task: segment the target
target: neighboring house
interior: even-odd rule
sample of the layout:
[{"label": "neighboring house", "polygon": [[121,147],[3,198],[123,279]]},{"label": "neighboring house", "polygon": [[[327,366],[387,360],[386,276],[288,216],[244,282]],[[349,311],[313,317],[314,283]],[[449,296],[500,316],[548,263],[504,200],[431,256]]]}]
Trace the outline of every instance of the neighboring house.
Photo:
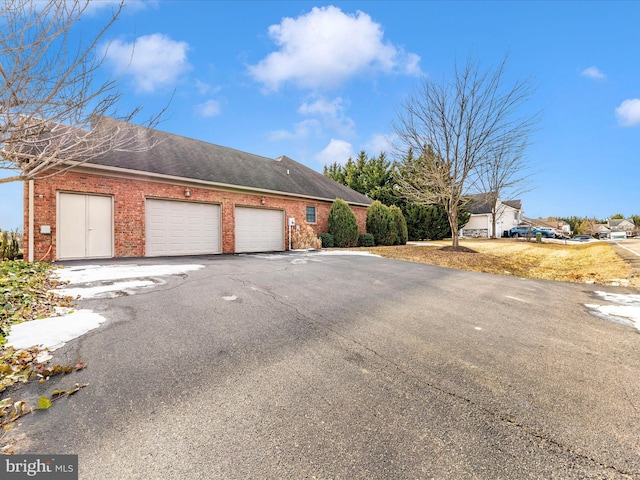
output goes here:
[{"label": "neighboring house", "polygon": [[[460,235],[464,237],[481,238],[491,238],[493,234],[492,207],[491,203],[486,199],[486,195],[480,194],[471,196],[471,200],[466,208],[471,214],[470,218],[466,225],[460,231]],[[522,205],[520,200],[512,200],[501,202],[499,199],[496,205],[496,237],[503,237],[504,233],[521,222],[522,216]]]},{"label": "neighboring house", "polygon": [[608,220],[608,226],[611,232],[624,232],[625,236],[629,238],[633,236],[636,229],[634,222],[632,220],[624,219],[615,219],[611,220]]},{"label": "neighboring house", "polygon": [[531,219],[527,218],[523,220],[537,228],[551,228],[559,231],[567,235],[571,235],[571,230],[570,225],[566,222],[561,220],[553,219],[548,219],[544,220],[540,219]]},{"label": "neighboring house", "polygon": [[25,259],[50,261],[72,259],[212,254],[287,250],[289,243],[289,224],[310,225],[316,233],[327,232],[329,211],[335,199],[341,198],[349,204],[356,217],[360,233],[366,231],[366,209],[372,202],[369,198],[318,173],[285,156],[272,159],[171,134],[140,128],[141,135],[152,133],[159,143],[150,150],[139,152],[109,152],[62,174],[45,179],[25,182],[25,228]]},{"label": "neighboring house", "polygon": [[588,233],[597,238],[601,238],[605,239],[610,238],[611,232],[610,227],[606,224],[594,224]]}]

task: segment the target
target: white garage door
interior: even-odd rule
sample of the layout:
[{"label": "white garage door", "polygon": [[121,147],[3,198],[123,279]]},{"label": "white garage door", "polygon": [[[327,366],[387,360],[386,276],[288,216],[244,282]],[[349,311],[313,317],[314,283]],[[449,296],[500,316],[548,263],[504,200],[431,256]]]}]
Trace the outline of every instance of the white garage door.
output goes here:
[{"label": "white garage door", "polygon": [[156,199],[146,199],[146,256],[194,255],[199,254],[212,254],[221,252],[220,217],[220,205]]},{"label": "white garage door", "polygon": [[100,258],[108,258],[113,256],[113,204],[111,196],[64,193],[59,193],[58,202],[57,256],[59,260],[67,259]]},{"label": "white garage door", "polygon": [[280,251],[284,251],[284,212],[280,210],[240,207],[235,207],[235,250],[237,253],[248,252],[257,252]]}]

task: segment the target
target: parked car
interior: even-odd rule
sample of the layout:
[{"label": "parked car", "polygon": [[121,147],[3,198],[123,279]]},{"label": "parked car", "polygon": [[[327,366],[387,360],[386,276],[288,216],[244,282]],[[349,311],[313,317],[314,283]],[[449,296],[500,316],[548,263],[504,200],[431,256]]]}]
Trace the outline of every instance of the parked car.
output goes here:
[{"label": "parked car", "polygon": [[509,230],[509,237],[514,238],[523,237],[527,237],[532,236],[532,230],[530,226],[526,225],[522,225],[520,226],[514,227]]},{"label": "parked car", "polygon": [[576,241],[580,241],[583,242],[593,240],[593,237],[592,237],[588,235],[574,235],[576,236],[572,237],[572,240]]},{"label": "parked car", "polygon": [[539,232],[543,238],[555,238],[556,236],[553,229],[549,228],[534,228],[532,231],[534,238]]},{"label": "parked car", "polygon": [[527,225],[521,225],[513,228],[509,230],[509,236],[513,238],[524,237],[536,237],[536,234],[540,233],[543,238],[553,238],[556,236],[552,228],[533,228]]}]

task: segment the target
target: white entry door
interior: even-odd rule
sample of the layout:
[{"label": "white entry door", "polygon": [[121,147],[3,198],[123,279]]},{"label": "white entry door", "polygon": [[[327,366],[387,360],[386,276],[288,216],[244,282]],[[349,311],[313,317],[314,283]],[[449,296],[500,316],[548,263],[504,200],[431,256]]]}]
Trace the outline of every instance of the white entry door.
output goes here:
[{"label": "white entry door", "polygon": [[146,199],[146,256],[162,256],[212,254],[221,252],[221,233],[220,205],[212,204],[158,199]]},{"label": "white entry door", "polygon": [[284,211],[259,208],[235,207],[235,252],[239,253],[246,252],[258,252],[281,251],[285,250],[284,241]]},{"label": "white entry door", "polygon": [[108,196],[68,193],[59,193],[58,202],[57,259],[108,258],[113,257],[113,204],[112,197]]}]

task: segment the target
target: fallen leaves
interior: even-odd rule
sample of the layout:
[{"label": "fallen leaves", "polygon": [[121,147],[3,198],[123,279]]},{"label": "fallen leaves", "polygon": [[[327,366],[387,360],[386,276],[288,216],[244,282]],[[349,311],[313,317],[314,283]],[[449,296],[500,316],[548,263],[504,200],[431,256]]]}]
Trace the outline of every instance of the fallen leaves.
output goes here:
[{"label": "fallen leaves", "polygon": [[52,406],[53,402],[65,397],[69,397],[89,385],[76,383],[74,387],[68,390],[63,389],[55,390],[52,392],[50,397],[44,396],[40,397],[35,408],[29,406],[26,401],[21,400],[14,402],[9,398],[0,400],[0,426],[6,431],[11,430],[15,421],[26,415],[30,414],[36,410],[47,410]]},{"label": "fallen leaves", "polygon": [[23,383],[37,377],[39,368],[44,368],[43,364],[37,361],[38,355],[43,352],[38,347],[34,347],[27,349],[21,349],[17,350],[12,347],[0,347],[0,393],[10,386],[19,383]]},{"label": "fallen leaves", "polygon": [[0,344],[4,344],[11,325],[38,318],[42,318],[55,315],[55,307],[72,307],[72,299],[67,297],[61,297],[54,294],[50,291],[62,283],[51,276],[54,267],[47,263],[41,262],[27,262],[17,260],[0,262]]},{"label": "fallen leaves", "polygon": [[[48,361],[41,360],[48,350],[35,347],[20,349],[4,346],[10,327],[14,324],[56,315],[56,307],[73,307],[72,297],[62,297],[54,294],[52,290],[63,282],[56,280],[51,274],[54,268],[49,264],[40,262],[4,261],[0,263],[0,395],[5,394],[8,388],[16,384],[37,380],[41,384],[47,383],[52,376],[69,374],[86,368],[86,364],[78,360],[74,366],[50,365]],[[56,400],[73,395],[89,384],[76,384],[72,389],[54,389],[50,396],[43,396],[39,398],[35,407],[31,406],[24,400],[13,401],[9,398],[0,399],[0,427],[5,431],[12,429],[18,419],[37,410],[48,410]],[[0,448],[1,454],[12,454],[12,446],[5,445]]]}]

